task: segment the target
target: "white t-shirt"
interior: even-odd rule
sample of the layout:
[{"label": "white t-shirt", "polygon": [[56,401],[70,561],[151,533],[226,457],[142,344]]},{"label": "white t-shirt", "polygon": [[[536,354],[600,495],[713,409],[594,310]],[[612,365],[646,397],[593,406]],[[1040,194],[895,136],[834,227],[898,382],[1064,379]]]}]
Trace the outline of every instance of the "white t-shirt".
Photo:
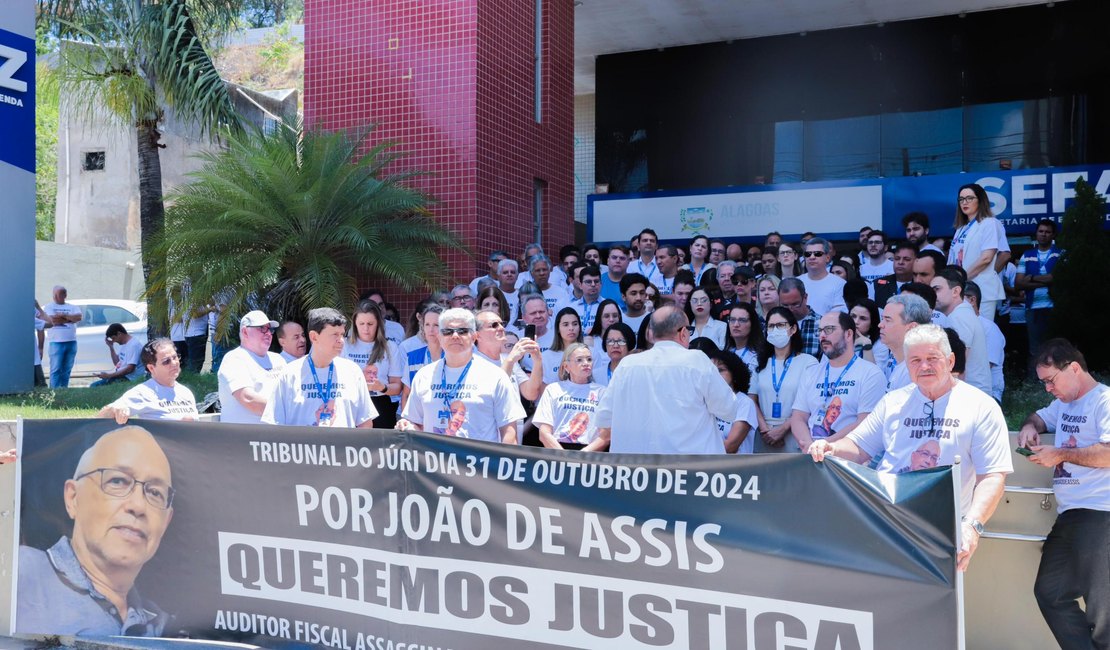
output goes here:
[{"label": "white t-shirt", "polygon": [[875,295],[875,288],[874,284],[876,280],[894,274],[893,261],[883,258],[883,262],[874,266],[868,256],[864,263],[860,264],[859,275],[867,284],[869,297],[873,300]]},{"label": "white t-shirt", "polygon": [[502,291],[509,308],[510,322],[515,322],[521,317],[518,310],[520,297],[520,292],[514,288],[512,292],[508,292]]},{"label": "white t-shirt", "polygon": [[[501,442],[500,428],[526,417],[517,392],[504,371],[483,359],[473,359],[468,367],[448,368],[444,359],[421,368],[412,381],[412,391],[401,416],[427,432],[495,442]],[[465,370],[466,374],[460,385],[460,378]]]},{"label": "white t-shirt", "polygon": [[600,303],[604,298],[599,295],[593,302],[587,302],[585,297],[572,300],[570,304],[579,314],[583,333],[588,332],[592,328],[598,307]]},{"label": "white t-shirt", "polygon": [[[754,350],[750,348],[744,348],[742,349],[734,349],[733,351],[744,363],[748,367],[750,375],[750,386],[755,386],[758,363],[758,353]],[[749,392],[755,392],[754,390]]]},{"label": "white t-shirt", "polygon": [[570,306],[570,296],[565,288],[558,286],[550,282],[548,289],[541,291],[547,303],[549,309],[553,318],[563,308]]},{"label": "white t-shirt", "polygon": [[185,337],[207,336],[208,332],[209,314],[207,312],[202,316],[189,318],[185,327]]},{"label": "white t-shirt", "polygon": [[[984,250],[993,249],[997,251],[1008,251],[1009,248],[1003,224],[998,218],[985,218],[979,225],[971,228],[964,243],[960,265],[966,270],[972,266]],[[994,268],[994,262],[997,257],[997,253],[987,267],[972,279],[981,288],[983,301],[1004,300],[1005,294],[1001,280]]]},{"label": "white t-shirt", "polygon": [[872,457],[885,452],[877,471],[893,474],[953,464],[956,454],[961,457],[960,471],[962,512],[966,512],[970,505],[977,475],[995,472],[1009,473],[1013,471],[1007,426],[999,405],[987,395],[957,379],[952,390],[932,403],[913,385],[890,392],[879,403],[864,422],[846,436]]},{"label": "white t-shirt", "polygon": [[750,428],[748,434],[742,442],[736,453],[741,454],[749,454],[754,453],[754,439],[758,434],[758,422],[755,403],[746,395],[739,392],[736,396],[736,413],[731,421],[715,418],[718,431],[721,435],[722,441],[726,441],[734,422],[746,422]]},{"label": "white t-shirt", "polygon": [[[522,369],[519,363],[512,364],[512,373],[507,375],[514,388],[519,392],[521,384],[527,382],[530,378],[526,372]],[[501,353],[500,358],[495,360],[485,355],[475,347],[474,352],[474,358],[485,360],[504,372],[503,365],[507,358],[508,353]]]},{"label": "white t-shirt", "polygon": [[992,396],[997,400],[1001,401],[1004,390],[1004,378],[1003,369],[1006,340],[999,327],[991,320],[980,316],[979,318],[984,330],[986,341],[988,361],[990,366],[992,385]]},{"label": "white t-shirt", "polygon": [[[42,361],[41,354],[39,348],[37,335],[36,333],[34,340],[34,366],[40,366]],[[34,326],[36,331],[44,331],[46,323],[47,322],[35,316],[34,319]]]},{"label": "white t-shirt", "polygon": [[401,324],[391,320],[385,320],[385,332],[387,341],[399,346],[402,341],[406,339],[405,328]]},{"label": "white t-shirt", "polygon": [[[1110,387],[1100,384],[1083,396],[1069,404],[1056,400],[1036,413],[1043,419],[1049,432],[1055,432],[1055,446],[1059,448],[1083,448],[1098,444],[1110,443]],[[1078,508],[1106,511],[1110,511],[1110,468],[1091,468],[1063,461],[1054,468],[1053,485],[1058,504],[1058,512]]]},{"label": "white t-shirt", "polygon": [[641,258],[637,257],[630,262],[626,269],[626,273],[637,273],[644,276],[653,284],[659,287],[662,278],[662,274],[659,269],[657,264],[654,259],[647,263],[642,262]]},{"label": "white t-shirt", "polygon": [[[549,326],[545,332],[537,336],[535,340],[543,357],[545,374],[546,377],[548,356],[544,356],[550,349],[554,342],[555,329]],[[533,369],[533,361],[530,355],[526,355],[521,359],[520,364],[526,372],[531,373]],[[515,330],[519,340],[525,338],[523,328]]]},{"label": "white t-shirt", "polygon": [[138,385],[132,387],[109,406],[128,409],[131,417],[145,419],[168,420],[181,420],[186,419],[195,420],[199,417],[194,396],[189,388],[179,383],[169,387],[162,385],[152,378]]},{"label": "white t-shirt", "polygon": [[943,328],[947,328],[951,326],[947,316],[938,310],[934,310],[932,313],[931,323]]},{"label": "white t-shirt", "polygon": [[[47,332],[47,337],[49,342],[67,342],[76,340],[76,335],[77,323],[69,322],[59,324],[54,324]],[[83,312],[80,307],[68,303],[64,304],[59,304],[51,302],[43,306],[43,310],[48,316],[65,315],[79,315]]]},{"label": "white t-shirt", "polygon": [[[870,413],[886,392],[886,378],[874,363],[853,356],[849,366],[830,367],[827,359],[810,367],[802,380],[792,409],[808,413],[808,426],[814,439],[829,437],[841,429],[852,424],[861,413]],[[826,390],[826,381],[830,384]]]},{"label": "white t-shirt", "polygon": [[578,384],[568,380],[549,384],[540,398],[532,422],[537,425],[546,424],[552,427],[554,435],[560,443],[587,444],[597,438],[597,426],[595,420],[596,408],[606,388],[596,383]]},{"label": "white t-shirt", "polygon": [[954,309],[948,316],[949,326],[957,332],[962,342],[969,348],[966,360],[964,378],[966,382],[988,394],[992,395],[992,382],[989,363],[986,336],[980,319],[968,303],[963,302]]},{"label": "white t-shirt", "polygon": [[354,428],[377,417],[378,413],[370,399],[362,369],[352,361],[342,358],[334,358],[334,375],[329,387],[330,368],[316,368],[316,378],[312,373],[310,354],[287,365],[276,381],[274,390],[261,419],[263,423],[297,426],[316,426],[318,422],[318,412],[324,404],[325,392],[331,404],[331,426]]},{"label": "white t-shirt", "polygon": [[[631,316],[626,313],[622,312],[622,322],[629,326],[632,329],[633,333],[638,335],[640,326],[642,325],[643,320],[650,317],[650,312],[645,310],[644,313],[639,316]],[[633,342],[629,342],[631,347],[635,344]]]},{"label": "white t-shirt", "polygon": [[[386,353],[377,362],[372,365],[373,370],[365,370],[375,345],[373,342],[365,342],[358,339],[353,343],[345,341],[340,357],[350,360],[365,372],[363,384],[378,380],[388,385],[390,378],[395,377],[401,379],[403,372],[403,366],[401,356],[396,344],[386,340]],[[374,390],[371,395],[375,396],[385,394]]]},{"label": "white t-shirt", "polygon": [[713,341],[719,349],[723,349],[728,331],[728,326],[724,322],[711,318],[700,329],[696,329],[690,336],[691,341],[698,338],[707,338]]},{"label": "white t-shirt", "polygon": [[145,367],[141,361],[141,354],[144,344],[137,337],[132,336],[128,342],[120,345],[116,351],[118,361],[115,367],[117,371],[130,364],[134,364],[134,369],[124,377],[129,381],[133,381],[142,378],[146,373]]},{"label": "white t-shirt", "polygon": [[[778,426],[789,419],[801,380],[810,368],[818,363],[815,357],[804,353],[788,358],[785,363],[775,359],[769,359],[764,369],[756,374],[752,382],[750,393],[757,395],[765,421],[771,426]],[[774,407],[776,403],[780,405],[776,416]],[[779,391],[775,391],[776,380],[779,384]],[[795,449],[796,445],[790,449]]]},{"label": "white t-shirt", "polygon": [[559,382],[559,368],[561,364],[564,352],[560,350],[559,351],[548,349],[541,353],[543,360],[543,382],[546,384],[554,384]]},{"label": "white t-shirt", "polygon": [[239,347],[227,352],[222,361],[218,373],[218,384],[221,407],[220,422],[253,424],[261,422],[261,416],[251,413],[234,397],[234,393],[243,388],[249,388],[264,398],[269,399],[276,381],[286,364],[279,354],[268,352],[263,356],[255,355],[243,347]]},{"label": "white t-shirt", "polygon": [[892,391],[909,385],[911,384],[907,366],[904,361],[897,364],[891,372],[888,382],[888,390]]},{"label": "white t-shirt", "polygon": [[287,364],[298,359],[299,357],[294,356],[283,350],[279,355]]},{"label": "white t-shirt", "polygon": [[814,310],[819,317],[833,310],[848,312],[842,292],[847,281],[830,273],[820,280],[812,280],[808,274],[802,274],[799,278],[805,286],[808,306]]}]

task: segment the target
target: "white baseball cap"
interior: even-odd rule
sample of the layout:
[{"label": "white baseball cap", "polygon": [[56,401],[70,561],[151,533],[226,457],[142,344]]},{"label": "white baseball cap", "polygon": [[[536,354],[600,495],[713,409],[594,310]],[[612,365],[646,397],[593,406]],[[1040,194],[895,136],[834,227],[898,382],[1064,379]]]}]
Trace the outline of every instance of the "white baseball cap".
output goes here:
[{"label": "white baseball cap", "polygon": [[278,325],[277,321],[270,320],[268,316],[261,310],[253,310],[245,315],[240,322],[240,328],[247,327],[254,327],[266,325],[268,324],[271,329],[276,329]]}]

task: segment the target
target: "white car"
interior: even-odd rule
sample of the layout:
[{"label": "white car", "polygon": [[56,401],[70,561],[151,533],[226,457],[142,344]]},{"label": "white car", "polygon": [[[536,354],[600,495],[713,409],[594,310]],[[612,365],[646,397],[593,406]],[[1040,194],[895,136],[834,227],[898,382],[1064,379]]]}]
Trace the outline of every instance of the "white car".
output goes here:
[{"label": "white car", "polygon": [[[75,299],[66,302],[81,307],[83,319],[77,324],[77,355],[70,377],[94,376],[98,372],[109,371],[114,368],[105,338],[107,327],[113,323],[121,323],[128,332],[144,344],[147,340],[147,307],[145,303],[128,300],[100,299]],[[49,341],[44,347],[43,362],[44,372],[49,378]]]}]

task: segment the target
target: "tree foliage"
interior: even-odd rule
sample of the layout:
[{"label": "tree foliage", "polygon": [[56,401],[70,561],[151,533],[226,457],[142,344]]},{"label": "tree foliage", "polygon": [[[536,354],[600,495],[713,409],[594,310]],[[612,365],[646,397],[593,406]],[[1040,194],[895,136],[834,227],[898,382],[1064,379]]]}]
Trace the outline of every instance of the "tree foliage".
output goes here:
[{"label": "tree foliage", "polygon": [[414,173],[388,174],[384,171],[397,157],[391,153],[392,143],[379,144],[360,157],[357,152],[370,133],[369,127],[355,133],[303,131],[300,126],[283,125],[269,134],[254,129],[229,137],[227,149],[201,155],[205,166],[171,195],[166,228],[154,251],[167,262],[147,292],[165,292],[188,283],[192,286],[183,309],[194,309],[220,294],[227,304],[223,319],[262,305],[274,319],[301,318],[310,309],[329,305],[349,314],[357,300],[359,275],[408,290],[436,285],[445,279],[446,269],[437,256],[438,247],[461,247],[459,239],[428,213],[429,198],[403,184]]},{"label": "tree foliage", "polygon": [[1107,211],[1106,201],[1085,179],[1079,179],[1075,186],[1075,199],[1063,216],[1057,243],[1064,251],[1054,270],[1052,296],[1054,303],[1052,318],[1052,328],[1055,335],[1067,338],[1083,352],[1092,370],[1110,368],[1110,348],[1105,345],[1105,325],[1110,319],[1110,283],[1103,281],[1106,254],[1110,241],[1104,229]]}]

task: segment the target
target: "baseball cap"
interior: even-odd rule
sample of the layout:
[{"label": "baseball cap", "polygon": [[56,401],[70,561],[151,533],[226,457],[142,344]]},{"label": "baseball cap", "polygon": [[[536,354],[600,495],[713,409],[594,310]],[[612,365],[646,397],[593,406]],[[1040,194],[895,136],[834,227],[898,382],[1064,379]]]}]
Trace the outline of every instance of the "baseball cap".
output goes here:
[{"label": "baseball cap", "polygon": [[740,276],[746,279],[750,280],[755,279],[756,275],[755,271],[749,266],[737,265],[735,272],[735,276]]},{"label": "baseball cap", "polygon": [[245,315],[240,322],[240,328],[245,327],[253,327],[269,325],[271,329],[276,329],[278,325],[277,321],[270,320],[268,316],[261,310],[253,310]]}]

